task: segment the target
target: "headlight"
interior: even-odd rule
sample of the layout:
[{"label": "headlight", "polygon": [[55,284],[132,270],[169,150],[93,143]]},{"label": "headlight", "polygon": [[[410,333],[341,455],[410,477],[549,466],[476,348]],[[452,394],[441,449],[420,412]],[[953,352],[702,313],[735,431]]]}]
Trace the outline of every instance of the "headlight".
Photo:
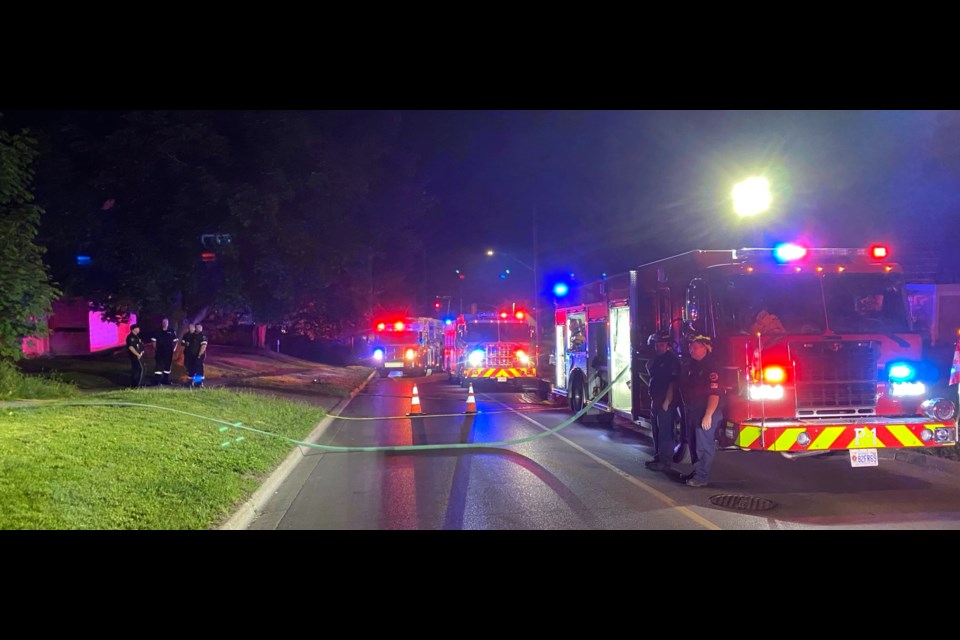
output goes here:
[{"label": "headlight", "polygon": [[407,360],[411,360],[411,361],[415,358],[416,354],[415,350],[411,348],[408,348],[405,353],[405,356]]},{"label": "headlight", "polygon": [[469,364],[475,367],[481,365],[485,357],[485,353],[482,349],[477,349],[469,354],[468,359]]},{"label": "headlight", "polygon": [[383,359],[384,353],[385,352],[381,349],[375,349],[373,353],[373,358],[378,361]]},{"label": "headlight", "polygon": [[524,365],[529,364],[530,358],[523,350],[517,350],[516,355],[517,359]]},{"label": "headlight", "polygon": [[952,419],[955,409],[954,403],[948,400],[941,398],[925,400],[921,405],[921,410],[926,416],[939,421],[947,421]]}]

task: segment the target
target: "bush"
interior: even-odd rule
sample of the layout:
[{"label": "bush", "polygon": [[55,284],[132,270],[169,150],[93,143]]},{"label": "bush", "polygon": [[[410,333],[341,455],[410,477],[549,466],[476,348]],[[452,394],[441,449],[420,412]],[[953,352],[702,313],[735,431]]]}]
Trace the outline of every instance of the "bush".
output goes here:
[{"label": "bush", "polygon": [[72,397],[80,394],[75,385],[63,381],[58,374],[50,374],[48,377],[25,375],[11,362],[7,360],[0,360],[0,400],[34,399]]}]

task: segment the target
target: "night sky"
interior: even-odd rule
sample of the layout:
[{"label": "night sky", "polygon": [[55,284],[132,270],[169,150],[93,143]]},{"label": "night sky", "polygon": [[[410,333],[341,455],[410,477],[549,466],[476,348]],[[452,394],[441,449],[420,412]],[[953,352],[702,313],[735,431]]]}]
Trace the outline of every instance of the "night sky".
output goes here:
[{"label": "night sky", "polygon": [[[960,203],[960,111],[688,111],[394,111],[402,143],[418,156],[420,171],[439,207],[424,229],[429,248],[424,288],[437,294],[457,294],[456,267],[470,275],[463,283],[465,298],[501,298],[531,292],[532,272],[509,258],[487,258],[483,252],[490,247],[533,263],[535,219],[538,265],[543,283],[553,274],[572,273],[582,281],[697,248],[729,248],[797,238],[818,246],[861,246],[884,241],[893,247],[892,258],[907,265],[922,252],[927,256],[922,275],[945,282],[958,282],[960,269],[949,240],[957,235]],[[735,183],[756,173],[769,178],[776,198],[771,212],[745,223],[733,213],[730,192]],[[44,120],[42,112],[6,112],[0,126],[10,129]],[[375,112],[357,111],[348,126],[359,127]],[[509,278],[498,278],[505,268],[512,269]]]},{"label": "night sky", "polygon": [[[455,262],[488,244],[531,255],[533,217],[536,210],[540,265],[545,272],[572,271],[583,280],[696,248],[729,248],[798,238],[818,246],[862,246],[885,241],[905,266],[920,252],[933,255],[938,280],[955,281],[959,274],[948,237],[956,235],[960,188],[960,120],[956,111],[500,111],[415,113],[408,118],[425,158],[425,168],[455,233],[444,232],[445,259]],[[764,216],[744,222],[733,213],[730,192],[735,183],[755,173],[768,177],[774,191],[774,207]],[[488,281],[510,260],[488,270],[482,259],[473,263]]]}]

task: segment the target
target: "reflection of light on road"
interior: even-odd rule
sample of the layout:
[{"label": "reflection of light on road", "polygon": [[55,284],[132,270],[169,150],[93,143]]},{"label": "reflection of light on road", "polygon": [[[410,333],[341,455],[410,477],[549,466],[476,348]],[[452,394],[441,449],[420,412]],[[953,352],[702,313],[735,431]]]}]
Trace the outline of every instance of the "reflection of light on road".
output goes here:
[{"label": "reflection of light on road", "polygon": [[[606,460],[596,455],[558,433],[553,433],[552,435],[616,474],[627,481],[657,498],[672,508],[699,524],[709,529],[719,530],[722,528],[686,507],[682,506],[665,494],[622,470]],[[546,426],[501,402],[497,402],[525,420],[548,432],[551,428]]]},{"label": "reflection of light on road", "polygon": [[[416,495],[414,459],[407,456],[378,456],[373,464],[383,465],[384,470],[381,476],[381,495],[380,514],[381,526],[388,529],[401,528],[416,528]],[[388,421],[384,439],[378,444],[394,446],[413,445],[414,441],[413,435],[416,424],[422,424],[422,417]],[[409,385],[409,395],[396,399],[396,403],[409,403],[413,385]]]}]

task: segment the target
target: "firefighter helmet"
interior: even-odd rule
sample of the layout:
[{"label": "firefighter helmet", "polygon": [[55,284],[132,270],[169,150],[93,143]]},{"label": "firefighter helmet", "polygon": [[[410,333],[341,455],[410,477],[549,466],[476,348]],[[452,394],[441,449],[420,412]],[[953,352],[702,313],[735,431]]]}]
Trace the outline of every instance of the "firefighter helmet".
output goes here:
[{"label": "firefighter helmet", "polygon": [[655,333],[650,335],[647,340],[647,346],[653,346],[658,343],[663,342],[668,343],[672,343],[673,341],[670,335],[666,333],[663,332],[659,333]]}]

